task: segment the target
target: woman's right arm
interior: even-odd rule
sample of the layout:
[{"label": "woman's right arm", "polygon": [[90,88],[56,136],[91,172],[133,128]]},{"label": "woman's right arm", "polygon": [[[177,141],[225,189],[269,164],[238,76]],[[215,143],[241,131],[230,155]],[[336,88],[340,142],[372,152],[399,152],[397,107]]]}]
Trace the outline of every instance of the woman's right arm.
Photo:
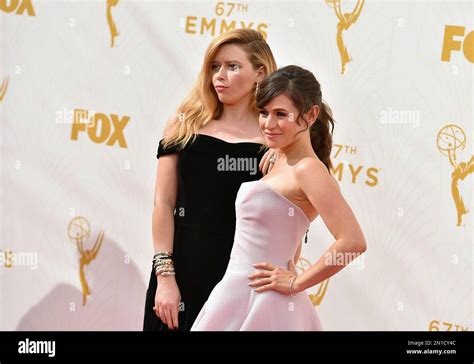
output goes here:
[{"label": "woman's right arm", "polygon": [[[152,231],[153,237],[154,253],[161,251],[173,251],[174,229],[174,212],[176,201],[178,188],[177,177],[177,170],[178,152],[173,154],[163,155],[159,158],[156,177],[154,203],[152,219]],[[163,322],[171,329],[178,328],[178,312],[181,296],[174,275],[165,276],[157,275],[157,288],[155,296],[155,307],[159,308],[158,315]],[[171,123],[176,122],[176,117],[169,120],[165,129],[165,134]]]}]

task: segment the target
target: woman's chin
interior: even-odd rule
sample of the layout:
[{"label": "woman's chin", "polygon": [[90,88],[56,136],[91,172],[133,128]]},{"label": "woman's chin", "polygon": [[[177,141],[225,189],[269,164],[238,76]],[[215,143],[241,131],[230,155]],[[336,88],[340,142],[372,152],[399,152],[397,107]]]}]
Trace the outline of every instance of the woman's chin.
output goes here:
[{"label": "woman's chin", "polygon": [[269,148],[274,149],[278,149],[280,145],[281,144],[277,142],[268,138],[265,138],[266,144]]}]

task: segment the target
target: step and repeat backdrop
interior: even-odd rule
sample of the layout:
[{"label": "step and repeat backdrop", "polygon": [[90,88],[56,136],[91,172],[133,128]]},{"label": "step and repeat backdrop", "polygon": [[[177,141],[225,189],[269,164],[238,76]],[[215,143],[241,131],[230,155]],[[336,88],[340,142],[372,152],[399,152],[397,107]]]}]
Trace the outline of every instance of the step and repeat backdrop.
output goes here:
[{"label": "step and repeat backdrop", "polygon": [[[332,108],[336,121],[332,169],[367,238],[368,251],[340,273],[307,292],[326,330],[471,330],[473,325],[473,148],[474,8],[472,1],[387,1],[365,0],[286,1],[173,1],[77,0],[73,1],[0,0],[0,117],[1,151],[0,330],[140,330],[152,255],[151,220],[156,169],[156,149],[165,124],[196,79],[208,43],[220,33],[240,27],[259,30],[270,45],[279,67],[295,63],[312,71],[321,82],[324,98]],[[334,240],[320,218],[311,227],[297,268],[302,272],[315,262]]]}]

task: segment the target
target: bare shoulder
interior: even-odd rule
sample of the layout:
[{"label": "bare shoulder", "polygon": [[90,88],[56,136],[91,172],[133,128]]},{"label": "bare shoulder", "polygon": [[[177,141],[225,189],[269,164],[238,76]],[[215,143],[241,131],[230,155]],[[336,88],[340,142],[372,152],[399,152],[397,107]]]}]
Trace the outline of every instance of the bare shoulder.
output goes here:
[{"label": "bare shoulder", "polygon": [[164,138],[168,133],[172,132],[171,131],[179,121],[179,115],[177,114],[173,114],[175,115],[170,116],[166,123],[164,128],[163,130],[163,134]]},{"label": "bare shoulder", "polygon": [[339,185],[334,177],[328,170],[326,166],[320,159],[313,157],[306,157],[299,161],[295,166],[295,174],[296,178],[300,185],[302,190],[306,189],[312,185],[317,185],[324,189],[327,188],[336,188],[340,191]]},{"label": "bare shoulder", "polygon": [[326,167],[322,161],[317,158],[311,157],[307,157],[300,160],[295,166],[295,174],[298,179],[304,179],[322,177],[328,175],[329,173]]}]

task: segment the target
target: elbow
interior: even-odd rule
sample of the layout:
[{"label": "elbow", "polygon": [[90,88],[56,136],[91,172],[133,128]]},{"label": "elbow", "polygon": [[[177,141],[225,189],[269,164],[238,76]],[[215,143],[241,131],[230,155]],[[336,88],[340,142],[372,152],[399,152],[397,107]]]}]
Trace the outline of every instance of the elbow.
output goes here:
[{"label": "elbow", "polygon": [[170,213],[174,214],[174,205],[170,202],[172,201],[168,201],[156,199],[154,200],[153,213],[155,214],[160,212],[161,213],[167,213],[172,212]]},{"label": "elbow", "polygon": [[367,248],[367,245],[365,239],[362,239],[355,243],[355,249],[358,254],[362,254],[366,252]]},{"label": "elbow", "polygon": [[170,208],[174,209],[174,205],[170,199],[156,197],[155,199],[154,197],[154,209],[165,207],[166,208]]},{"label": "elbow", "polygon": [[361,245],[360,243],[359,249],[359,253],[362,254],[366,252],[367,248],[367,243],[366,245],[365,240]]},{"label": "elbow", "polygon": [[358,254],[362,254],[366,252],[367,248],[367,245],[365,237],[362,231],[360,231],[354,235],[353,244],[353,246],[355,250]]},{"label": "elbow", "polygon": [[365,253],[367,249],[367,245],[365,240],[364,238],[353,241],[350,245],[350,250],[353,252],[359,254],[357,255]]}]

